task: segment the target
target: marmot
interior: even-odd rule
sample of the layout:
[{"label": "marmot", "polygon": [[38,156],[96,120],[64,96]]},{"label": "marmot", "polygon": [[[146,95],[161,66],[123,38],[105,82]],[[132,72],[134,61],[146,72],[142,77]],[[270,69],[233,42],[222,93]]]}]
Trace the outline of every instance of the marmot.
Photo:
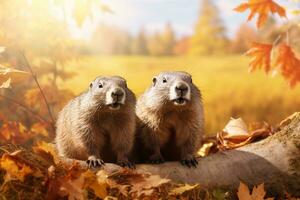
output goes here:
[{"label": "marmot", "polygon": [[151,87],[147,89],[145,93],[138,99],[136,108],[137,118],[137,131],[136,135],[137,139],[137,148],[145,147],[143,151],[143,157],[148,159],[152,163],[160,163],[166,160],[180,160],[183,165],[192,166],[196,166],[198,163],[194,155],[201,145],[202,137],[204,133],[204,119],[203,108],[201,100],[201,92],[192,82],[191,75],[185,72],[161,72],[158,76],[153,78],[153,82]]},{"label": "marmot", "polygon": [[100,76],[90,83],[89,90],[70,101],[63,109],[58,116],[55,142],[60,155],[69,158],[81,160],[85,160],[90,167],[98,167],[104,164],[104,162],[117,162],[120,166],[133,167],[133,165],[129,162],[128,157],[133,145],[134,139],[136,121],[135,110],[135,106],[136,100],[135,96],[131,90],[127,88],[126,80],[118,76]]}]

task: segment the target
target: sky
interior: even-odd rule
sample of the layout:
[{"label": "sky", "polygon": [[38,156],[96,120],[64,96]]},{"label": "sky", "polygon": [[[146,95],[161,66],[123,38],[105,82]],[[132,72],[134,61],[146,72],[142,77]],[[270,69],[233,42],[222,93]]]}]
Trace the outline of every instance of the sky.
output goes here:
[{"label": "sky", "polygon": [[[116,26],[135,34],[143,27],[147,32],[151,33],[162,30],[167,21],[171,23],[178,37],[192,34],[195,26],[196,21],[200,13],[200,6],[201,0],[102,0],[102,2],[110,7],[114,12],[114,14],[104,13],[98,13],[97,19],[97,23],[103,23]],[[220,11],[220,14],[227,29],[227,34],[229,37],[233,37],[235,32],[240,25],[246,21],[248,12],[240,13],[233,11],[233,8],[246,1],[244,0],[214,0],[215,3]],[[77,34],[87,35],[92,32],[92,29],[96,28],[95,24],[88,21],[83,26],[82,33],[77,30]],[[293,3],[293,0],[277,0],[275,1],[288,8],[292,6],[295,7],[296,3]],[[249,25],[254,25],[254,22],[250,22]]]}]

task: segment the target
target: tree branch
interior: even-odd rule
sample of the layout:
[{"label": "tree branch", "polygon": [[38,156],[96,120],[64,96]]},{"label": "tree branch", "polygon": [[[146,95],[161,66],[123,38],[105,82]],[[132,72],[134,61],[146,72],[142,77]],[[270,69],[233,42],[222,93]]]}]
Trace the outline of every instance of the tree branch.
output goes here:
[{"label": "tree branch", "polygon": [[0,98],[1,97],[8,100],[13,103],[19,106],[25,110],[23,111],[25,111],[33,116],[39,120],[39,121],[49,123],[49,121],[48,121],[40,115],[37,113],[28,108],[27,106],[11,98],[0,94]]},{"label": "tree branch", "polygon": [[29,70],[36,84],[39,89],[46,106],[52,123],[51,122],[51,127],[52,127],[54,131],[55,129],[55,125],[54,127],[55,122],[52,114],[50,106],[44,93],[37,79],[36,75],[35,75],[29,62],[24,53],[20,52],[20,53],[22,56],[25,62],[26,66]]}]

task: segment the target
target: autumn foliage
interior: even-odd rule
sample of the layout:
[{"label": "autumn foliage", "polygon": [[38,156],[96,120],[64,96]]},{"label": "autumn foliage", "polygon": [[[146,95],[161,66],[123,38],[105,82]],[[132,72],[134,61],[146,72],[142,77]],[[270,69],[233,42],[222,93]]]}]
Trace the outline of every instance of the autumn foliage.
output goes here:
[{"label": "autumn foliage", "polygon": [[[249,69],[251,72],[257,69],[264,69],[267,74],[270,70],[279,71],[282,75],[288,82],[291,87],[294,87],[300,80],[300,61],[295,55],[291,47],[284,43],[277,46],[271,44],[267,44],[253,43],[252,48],[245,54],[251,57],[251,60],[249,65]],[[273,69],[272,67],[273,64]]]},{"label": "autumn foliage", "polygon": [[[275,43],[278,41],[274,41],[275,44],[265,44],[253,42],[251,49],[245,54],[251,57],[251,60],[249,66],[249,70],[253,71],[256,69],[264,69],[267,74],[272,68],[275,71],[279,71],[282,75],[288,82],[291,87],[294,87],[300,80],[300,59],[296,57],[295,53],[294,53],[289,44],[288,35],[287,31],[286,36],[287,42],[283,42],[278,45]],[[240,5],[233,10],[240,12],[244,12],[247,8],[251,10],[248,20],[251,20],[255,14],[258,14],[257,27],[259,28],[263,26],[266,22],[268,18],[269,13],[277,13],[281,17],[286,17],[286,13],[284,8],[272,0],[249,0],[248,2]],[[280,38],[281,34],[277,37]]]},{"label": "autumn foliage", "polygon": [[[93,171],[75,162],[67,163],[59,157],[52,142],[55,134],[55,116],[74,95],[71,90],[60,87],[58,83],[70,79],[79,72],[70,72],[65,69],[66,63],[73,61],[77,56],[76,48],[72,48],[74,43],[64,26],[50,26],[45,28],[44,24],[57,24],[57,19],[45,12],[45,7],[41,1],[34,0],[32,4],[39,12],[35,13],[30,10],[28,15],[21,16],[24,10],[32,8],[24,2],[15,8],[9,4],[3,3],[0,14],[1,24],[0,39],[1,43],[0,50],[1,59],[0,74],[0,96],[1,100],[0,127],[0,197],[8,199],[137,199],[196,199],[200,198],[213,199],[221,196],[225,198],[227,192],[212,191],[197,184],[175,183],[166,178],[126,169],[116,172],[106,173],[105,170]],[[211,27],[208,17],[200,17],[194,37],[186,37],[177,42],[171,25],[167,24],[163,33],[154,35],[147,39],[142,29],[138,37],[133,39],[133,50],[119,49],[119,39],[111,48],[118,52],[131,52],[140,55],[155,55],[159,56],[182,55],[190,53],[198,55],[202,53],[209,55],[226,47],[228,43],[218,12],[215,6],[206,1],[203,4],[210,8],[209,12],[218,23]],[[292,88],[300,82],[300,59],[293,48],[288,39],[288,33],[284,33],[286,38],[269,43],[253,41],[251,47],[245,54],[250,57],[249,71],[263,70],[268,74],[280,73]],[[240,147],[268,137],[281,127],[274,127],[265,122],[247,124],[241,119],[231,119],[223,130],[219,131],[216,136],[205,139],[205,143],[198,152],[199,157]],[[262,29],[271,14],[277,14],[282,18],[286,18],[286,9],[273,0],[249,0],[233,9],[238,12],[243,12],[251,10],[247,20],[251,20],[258,14],[257,27]],[[109,6],[95,1],[87,1],[75,0],[72,16],[79,27],[83,27],[86,19],[93,18],[93,8],[108,14],[116,14]],[[267,198],[263,183],[250,189],[241,182],[239,188],[232,194],[242,200],[261,200]],[[24,22],[17,29],[10,24],[10,13],[14,13],[14,18]],[[26,17],[37,14],[36,19],[45,19],[47,23],[37,23]],[[52,1],[59,5],[59,9],[64,8],[63,1]],[[33,30],[43,30],[43,37],[35,37],[40,33]],[[123,34],[120,38],[130,39],[130,35]],[[108,36],[115,31],[110,31],[104,36]],[[116,39],[120,36],[116,32]],[[16,12],[20,8],[22,12]],[[216,38],[220,39],[216,44]],[[287,194],[287,198],[293,199]]]},{"label": "autumn foliage", "polygon": [[248,21],[252,19],[256,14],[258,15],[257,26],[258,27],[262,27],[266,22],[268,18],[269,13],[273,13],[272,14],[276,13],[281,17],[286,17],[286,14],[285,9],[272,0],[250,0],[246,3],[243,3],[234,9],[234,10],[239,12],[243,12],[248,9],[250,9],[250,13],[248,17]]}]

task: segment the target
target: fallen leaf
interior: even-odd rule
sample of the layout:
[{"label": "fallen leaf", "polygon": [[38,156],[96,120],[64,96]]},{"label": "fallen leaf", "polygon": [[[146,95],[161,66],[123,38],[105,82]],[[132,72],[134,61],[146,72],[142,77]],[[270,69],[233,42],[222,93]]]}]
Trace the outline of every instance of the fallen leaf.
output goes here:
[{"label": "fallen leaf", "polygon": [[249,66],[249,71],[252,72],[257,69],[264,69],[267,74],[270,71],[271,67],[271,54],[273,46],[272,44],[253,43],[252,42],[252,46],[246,53],[246,55],[251,57],[251,60]]},{"label": "fallen leaf", "polygon": [[84,181],[84,188],[90,188],[95,192],[96,196],[102,199],[103,199],[108,195],[107,192],[108,185],[105,180],[104,182],[103,179],[103,178],[107,179],[106,175],[102,174],[100,169],[100,174],[98,171],[97,175],[89,170],[87,171],[83,173]]},{"label": "fallen leaf", "polygon": [[56,149],[54,144],[45,142],[46,141],[38,141],[35,147],[42,149],[46,152],[50,153],[53,157],[54,158],[54,162],[57,163],[60,161],[57,150]]},{"label": "fallen leaf", "polygon": [[246,185],[242,182],[240,182],[240,183],[237,194],[239,200],[252,200],[248,186]]},{"label": "fallen leaf", "polygon": [[9,154],[6,153],[5,155],[4,153],[0,161],[0,167],[6,171],[5,177],[5,181],[15,180],[19,180],[23,182],[26,176],[33,173],[33,171],[30,167],[23,163],[18,162],[12,158]]},{"label": "fallen leaf", "polygon": [[36,122],[38,123],[35,123],[32,125],[30,131],[31,129],[31,131],[44,136],[47,137],[49,136],[47,128],[48,126],[48,124],[44,123]]},{"label": "fallen leaf", "polygon": [[232,118],[226,126],[221,132],[217,133],[218,148],[222,150],[237,148],[245,145],[248,144],[256,139],[266,138],[266,137],[270,136],[273,132],[273,130],[271,126],[265,122],[261,123],[252,123],[248,128],[243,120],[239,118],[240,119],[234,119]]},{"label": "fallen leaf", "polygon": [[[241,181],[238,190],[237,197],[238,195],[239,200],[264,200],[265,198],[266,193],[264,189],[264,183],[261,184],[257,186],[254,186],[254,187],[251,194],[249,188],[243,183]],[[266,200],[272,200],[275,198],[266,198]]]},{"label": "fallen leaf", "polygon": [[258,14],[258,18],[257,23],[256,22],[258,28],[265,24],[268,18],[269,13],[273,13],[272,14],[276,13],[281,17],[286,17],[286,13],[284,8],[272,0],[248,0],[248,2],[247,3],[243,3],[234,9],[235,11],[239,12],[243,12],[248,9],[250,9],[250,13],[248,17],[248,21],[249,21],[257,14]]},{"label": "fallen leaf", "polygon": [[173,195],[175,196],[184,194],[186,192],[193,190],[198,187],[200,186],[197,184],[193,185],[185,184],[185,185],[172,189],[169,193],[169,195]]},{"label": "fallen leaf", "polygon": [[237,119],[231,118],[229,122],[227,124],[223,130],[223,131],[227,133],[227,135],[223,138],[227,138],[229,137],[233,139],[235,138],[237,139],[241,139],[248,138],[249,136],[249,134],[247,126],[244,121],[240,118]]},{"label": "fallen leaf", "polygon": [[201,156],[202,157],[207,156],[209,154],[210,150],[215,144],[212,142],[208,142],[210,143],[204,143],[200,149],[198,150],[197,155]]}]

